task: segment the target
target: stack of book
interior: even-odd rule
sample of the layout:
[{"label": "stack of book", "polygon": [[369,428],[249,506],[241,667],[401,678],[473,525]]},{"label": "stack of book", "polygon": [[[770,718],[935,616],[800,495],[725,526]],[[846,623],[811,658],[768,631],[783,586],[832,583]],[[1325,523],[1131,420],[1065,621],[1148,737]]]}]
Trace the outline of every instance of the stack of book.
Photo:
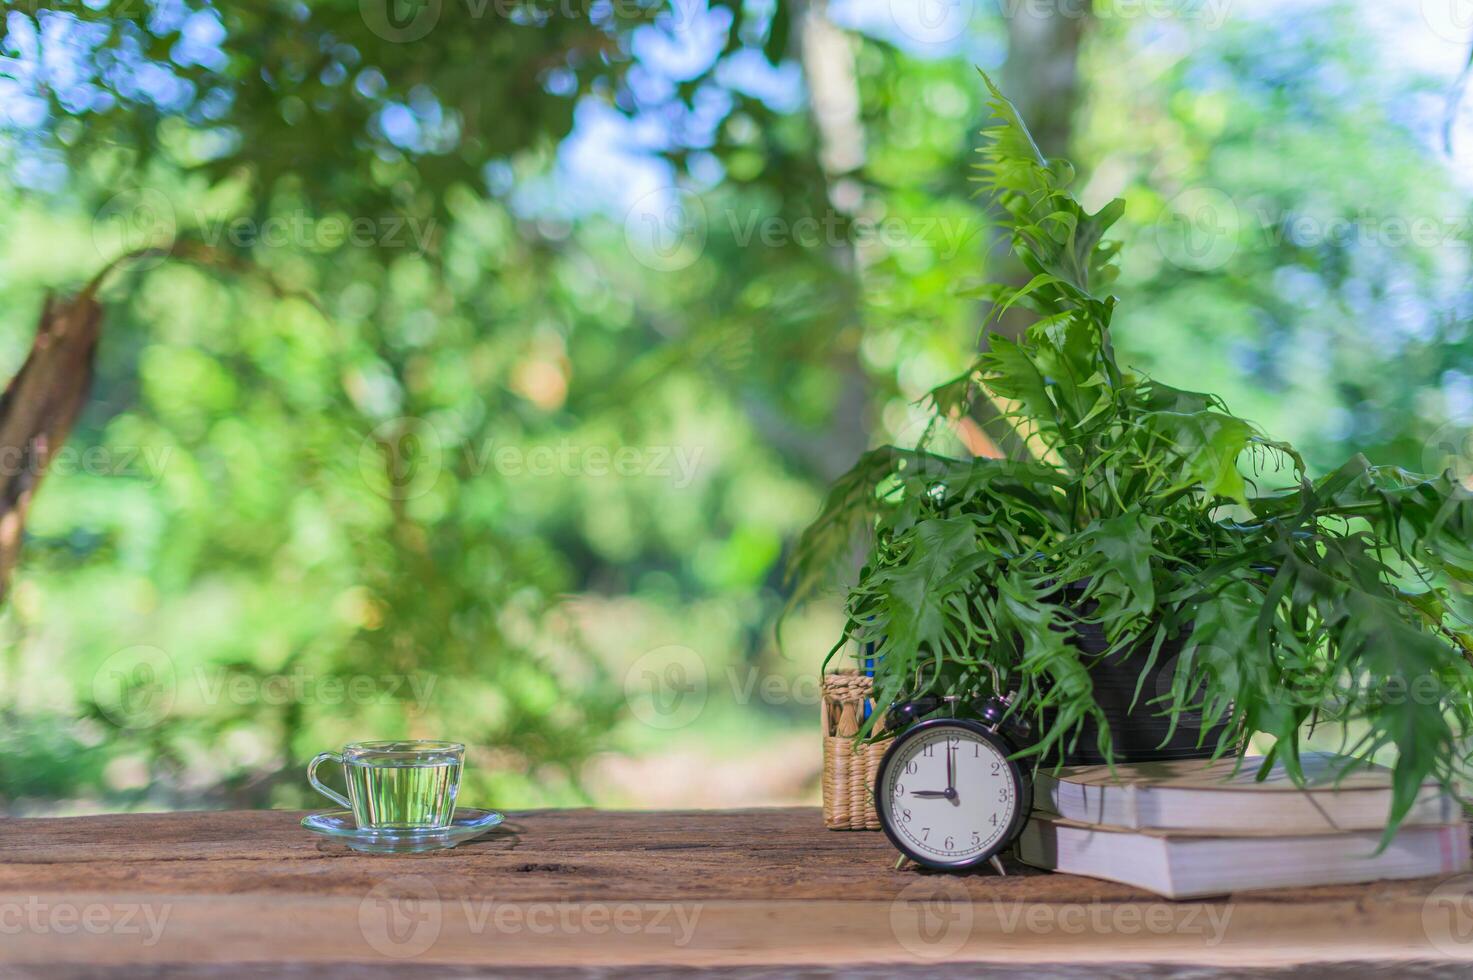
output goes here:
[{"label": "stack of book", "polygon": [[[1035,867],[1129,883],[1171,898],[1201,897],[1249,889],[1348,883],[1454,874],[1468,869],[1469,833],[1459,801],[1435,784],[1424,785],[1392,841],[1378,852],[1388,816],[1392,790],[1390,770],[1376,766],[1357,769],[1332,785],[1295,786],[1278,764],[1263,782],[1256,779],[1262,758],[1241,760],[1177,761],[1115,766],[1080,766],[1037,775],[1034,813],[1015,846],[1018,859]],[[1305,775],[1314,783],[1338,773],[1346,760],[1329,754],[1307,753],[1301,758]]]}]

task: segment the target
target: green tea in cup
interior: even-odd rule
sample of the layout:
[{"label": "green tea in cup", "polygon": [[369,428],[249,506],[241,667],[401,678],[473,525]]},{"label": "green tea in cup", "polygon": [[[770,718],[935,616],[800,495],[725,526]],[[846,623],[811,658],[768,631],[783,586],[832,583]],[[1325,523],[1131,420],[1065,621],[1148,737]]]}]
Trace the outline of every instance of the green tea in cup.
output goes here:
[{"label": "green tea in cup", "polygon": [[[321,753],[308,766],[308,780],[315,789],[351,811],[359,829],[394,830],[438,830],[451,826],[463,766],[464,746],[455,742],[426,740],[370,741],[351,743],[339,753]],[[343,766],[348,793],[346,798],[319,782],[315,772],[323,761],[335,761]]]}]

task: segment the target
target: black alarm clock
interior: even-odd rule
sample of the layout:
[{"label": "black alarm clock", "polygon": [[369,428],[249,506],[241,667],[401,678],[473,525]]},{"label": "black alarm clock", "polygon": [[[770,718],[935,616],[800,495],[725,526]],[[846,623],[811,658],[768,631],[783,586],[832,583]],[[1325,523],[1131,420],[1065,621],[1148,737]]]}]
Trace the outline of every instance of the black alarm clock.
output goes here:
[{"label": "black alarm clock", "polygon": [[[944,870],[966,870],[990,861],[1001,874],[1000,853],[1012,844],[1027,822],[1032,806],[1032,785],[1027,771],[1011,758],[1018,750],[1002,730],[1008,700],[992,697],[980,707],[981,721],[943,716],[911,723],[893,742],[880,763],[874,792],[877,814],[882,827],[892,844],[904,855],[921,866]],[[928,698],[893,706],[887,714],[896,729],[956,698]]]}]

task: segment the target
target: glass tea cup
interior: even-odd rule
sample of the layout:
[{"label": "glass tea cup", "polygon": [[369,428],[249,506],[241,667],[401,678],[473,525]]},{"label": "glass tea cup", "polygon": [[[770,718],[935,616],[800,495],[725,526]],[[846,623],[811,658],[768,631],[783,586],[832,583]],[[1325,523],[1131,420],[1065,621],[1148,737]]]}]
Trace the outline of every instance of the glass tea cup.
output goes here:
[{"label": "glass tea cup", "polygon": [[[464,744],[433,740],[397,740],[352,742],[339,753],[325,752],[316,756],[308,766],[308,780],[316,790],[351,811],[359,829],[414,831],[441,830],[452,825],[463,764]],[[315,771],[325,761],[335,761],[343,767],[348,793],[346,798],[320,782]]]}]

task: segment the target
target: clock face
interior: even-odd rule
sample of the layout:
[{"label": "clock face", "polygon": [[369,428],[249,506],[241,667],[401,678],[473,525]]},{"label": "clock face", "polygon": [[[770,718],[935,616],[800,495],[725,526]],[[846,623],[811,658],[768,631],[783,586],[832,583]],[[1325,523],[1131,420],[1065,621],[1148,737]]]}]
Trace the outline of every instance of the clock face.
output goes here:
[{"label": "clock face", "polygon": [[916,861],[935,867],[966,867],[982,862],[1006,846],[1020,828],[1030,803],[1023,778],[1015,765],[1006,759],[1011,750],[990,731],[974,723],[940,719],[920,724],[900,737],[886,755],[877,780],[876,799],[882,824],[894,845]]}]

